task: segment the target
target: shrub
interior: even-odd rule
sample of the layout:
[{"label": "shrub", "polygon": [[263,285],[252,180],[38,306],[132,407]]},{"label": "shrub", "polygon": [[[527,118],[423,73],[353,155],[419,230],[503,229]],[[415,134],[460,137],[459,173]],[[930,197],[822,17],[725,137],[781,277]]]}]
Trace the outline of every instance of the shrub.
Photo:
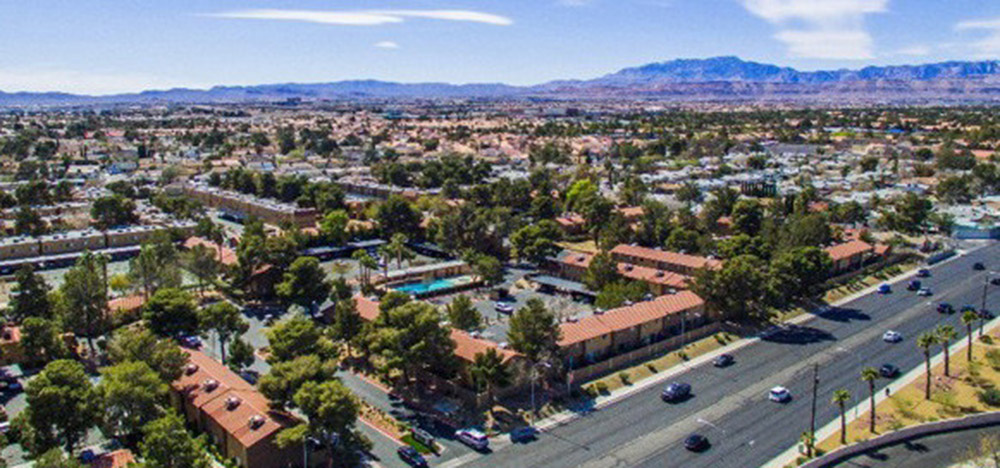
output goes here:
[{"label": "shrub", "polygon": [[649,362],[646,366],[648,370],[652,373],[657,373],[658,371],[654,364],[650,363]]},{"label": "shrub", "polygon": [[979,339],[982,343],[987,344],[993,344],[994,341],[992,336],[988,335],[984,335],[979,338]]},{"label": "shrub", "polygon": [[598,394],[604,394],[608,393],[608,386],[605,382],[601,381],[594,383],[594,387]]},{"label": "shrub", "polygon": [[1000,406],[1000,390],[994,388],[990,388],[978,393],[978,397],[981,402],[989,406]]},{"label": "shrub", "polygon": [[678,353],[677,353],[681,360],[685,361],[689,360],[689,357],[685,351],[678,351]]},{"label": "shrub", "polygon": [[630,375],[626,372],[623,371],[618,374],[618,376],[623,385],[629,385],[630,383]]},{"label": "shrub", "polygon": [[718,333],[714,335],[714,336],[716,340],[719,344],[724,345],[726,344],[726,338],[724,334]]},{"label": "shrub", "polygon": [[990,350],[985,353],[985,357],[990,366],[991,367],[996,370],[1000,370],[1000,350],[994,350]]}]

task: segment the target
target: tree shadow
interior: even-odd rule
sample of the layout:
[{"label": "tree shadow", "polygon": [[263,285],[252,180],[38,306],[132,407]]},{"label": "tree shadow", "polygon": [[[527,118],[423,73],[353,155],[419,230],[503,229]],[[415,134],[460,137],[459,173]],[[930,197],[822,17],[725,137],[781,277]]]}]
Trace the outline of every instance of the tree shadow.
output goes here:
[{"label": "tree shadow", "polygon": [[828,306],[819,308],[812,313],[818,317],[828,320],[845,323],[853,321],[867,321],[871,320],[871,316],[859,310],[851,308],[844,308]]},{"label": "tree shadow", "polygon": [[786,326],[775,327],[762,336],[761,340],[775,343],[805,345],[825,341],[835,341],[836,338],[829,332],[812,327],[796,325],[784,325]]}]

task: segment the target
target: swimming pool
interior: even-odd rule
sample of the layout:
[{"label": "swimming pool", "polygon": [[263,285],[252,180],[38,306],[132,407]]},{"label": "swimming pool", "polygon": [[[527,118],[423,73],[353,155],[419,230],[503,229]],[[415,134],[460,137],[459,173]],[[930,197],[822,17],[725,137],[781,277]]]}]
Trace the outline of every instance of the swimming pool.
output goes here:
[{"label": "swimming pool", "polygon": [[437,293],[442,293],[470,285],[473,279],[469,276],[458,276],[460,277],[439,278],[428,281],[412,283],[407,283],[396,286],[392,286],[392,289],[416,296],[425,296]]}]

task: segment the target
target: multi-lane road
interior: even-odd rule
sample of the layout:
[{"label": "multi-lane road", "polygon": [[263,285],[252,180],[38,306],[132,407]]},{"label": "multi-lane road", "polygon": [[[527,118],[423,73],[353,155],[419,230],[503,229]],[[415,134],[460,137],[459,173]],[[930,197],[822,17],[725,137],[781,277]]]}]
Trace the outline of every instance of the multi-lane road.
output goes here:
[{"label": "multi-lane road", "polygon": [[[933,275],[922,282],[934,291],[934,297],[921,297],[905,289],[905,284],[896,284],[891,294],[867,294],[837,308],[817,313],[816,317],[735,351],[736,365],[721,370],[708,365],[694,367],[676,378],[692,385],[694,397],[680,404],[666,404],[659,399],[660,387],[654,386],[546,432],[534,443],[506,447],[468,462],[466,466],[495,468],[502,467],[755,467],[763,465],[797,442],[809,426],[812,367],[819,363],[819,385],[817,411],[817,429],[836,418],[838,409],[829,403],[832,393],[839,388],[850,390],[856,402],[867,397],[867,385],[859,380],[860,368],[891,363],[901,368],[903,373],[922,364],[923,355],[914,342],[918,335],[945,323],[953,325],[964,340],[965,330],[958,313],[947,315],[936,313],[937,302],[949,302],[958,309],[967,304],[979,307],[988,271],[974,271],[973,264],[981,261],[988,269],[1000,267],[1000,244],[993,243],[930,269]],[[691,453],[682,447],[683,438],[694,432],[708,436],[713,446],[704,453]],[[791,403],[780,404],[767,401],[766,390],[779,384],[788,387],[795,397]],[[1000,304],[1000,286],[990,286],[986,306],[994,311]],[[890,328],[903,334],[904,341],[894,344],[881,341],[882,334]],[[891,380],[879,379],[877,392],[894,385]]]}]

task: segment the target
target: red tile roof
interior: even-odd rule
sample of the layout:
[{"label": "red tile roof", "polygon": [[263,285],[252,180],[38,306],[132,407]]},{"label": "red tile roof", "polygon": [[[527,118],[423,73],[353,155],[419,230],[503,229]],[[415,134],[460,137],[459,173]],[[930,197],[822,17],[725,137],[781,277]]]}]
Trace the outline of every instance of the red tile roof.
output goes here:
[{"label": "red tile roof", "polygon": [[356,295],[355,297],[358,314],[366,321],[374,321],[380,313],[380,305],[379,301],[362,295]]},{"label": "red tile roof", "polygon": [[660,262],[669,264],[676,265],[697,269],[705,267],[714,268],[721,266],[721,262],[717,260],[698,256],[660,250],[639,246],[624,244],[620,244],[610,251],[612,254],[616,254],[641,258],[656,262]]},{"label": "red tile roof", "polygon": [[473,362],[477,354],[485,352],[489,349],[495,349],[503,358],[504,362],[518,355],[515,351],[501,348],[495,343],[491,341],[474,337],[465,331],[451,329],[451,339],[456,343],[455,355],[459,358],[469,362]]},{"label": "red tile roof", "polygon": [[558,344],[564,347],[599,337],[612,332],[621,331],[677,313],[701,306],[705,303],[700,297],[689,291],[681,291],[677,293],[661,296],[651,301],[640,302],[632,305],[610,310],[602,314],[589,316],[574,322],[568,322],[561,325],[562,337]]},{"label": "red tile roof", "polygon": [[128,449],[120,449],[115,451],[106,453],[100,456],[90,464],[91,468],[124,468],[136,462],[134,454]]},{"label": "red tile roof", "polygon": [[[687,288],[690,277],[685,275],[679,274],[674,272],[664,271],[653,268],[622,262],[618,262],[617,268],[620,275],[633,280],[656,284],[660,284],[677,288]],[[593,256],[592,254],[576,252],[570,252],[556,261],[581,268],[588,268]]]},{"label": "red tile roof", "polygon": [[826,251],[834,262],[845,259],[868,252],[874,252],[874,249],[872,245],[860,240],[854,240],[843,243],[832,246],[825,249]]},{"label": "red tile roof", "polygon": [[108,309],[113,312],[126,312],[136,310],[142,307],[145,302],[145,298],[141,295],[132,295],[116,298],[108,301]]},{"label": "red tile roof", "polygon": [[[251,385],[224,365],[199,351],[181,348],[189,357],[189,362],[181,376],[171,384],[174,389],[184,395],[191,404],[203,412],[245,447],[250,447],[284,428],[294,424],[295,419],[289,415],[270,411],[269,401]],[[261,426],[252,427],[250,418],[260,418]]]}]

